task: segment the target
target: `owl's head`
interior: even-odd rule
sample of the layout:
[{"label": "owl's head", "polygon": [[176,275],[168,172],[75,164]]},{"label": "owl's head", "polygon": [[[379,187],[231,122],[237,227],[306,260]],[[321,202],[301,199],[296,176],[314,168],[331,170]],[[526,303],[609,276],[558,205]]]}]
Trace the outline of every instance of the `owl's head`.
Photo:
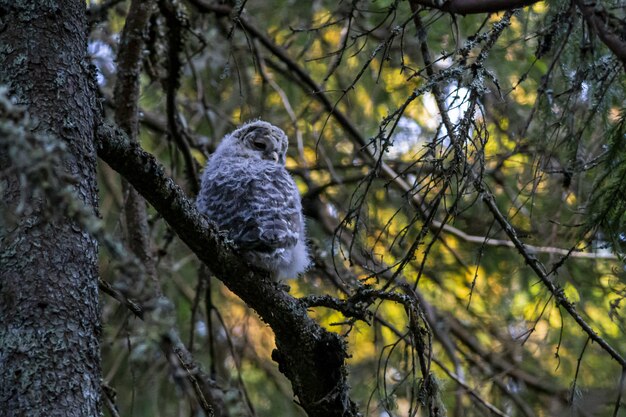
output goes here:
[{"label": "owl's head", "polygon": [[267,122],[259,120],[255,120],[245,124],[225,137],[217,150],[224,156],[229,156],[273,161],[284,166],[288,144],[288,139],[285,133],[279,128]]}]

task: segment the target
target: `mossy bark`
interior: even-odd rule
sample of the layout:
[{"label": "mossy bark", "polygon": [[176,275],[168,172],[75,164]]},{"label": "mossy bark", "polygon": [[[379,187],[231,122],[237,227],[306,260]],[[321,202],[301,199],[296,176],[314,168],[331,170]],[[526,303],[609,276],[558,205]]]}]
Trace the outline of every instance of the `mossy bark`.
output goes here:
[{"label": "mossy bark", "polygon": [[[59,210],[59,205],[32,191],[36,184],[25,188],[19,173],[10,169],[15,162],[6,146],[0,148],[0,192],[3,203],[0,213],[0,416],[100,416],[100,371],[97,242],[79,225]],[[94,144],[94,113],[97,106],[89,61],[87,57],[87,34],[85,2],[81,0],[0,0],[0,85],[6,85],[15,103],[25,107],[29,115],[32,133],[57,137],[68,146],[61,165],[76,195],[87,206],[97,210],[96,159]]]}]

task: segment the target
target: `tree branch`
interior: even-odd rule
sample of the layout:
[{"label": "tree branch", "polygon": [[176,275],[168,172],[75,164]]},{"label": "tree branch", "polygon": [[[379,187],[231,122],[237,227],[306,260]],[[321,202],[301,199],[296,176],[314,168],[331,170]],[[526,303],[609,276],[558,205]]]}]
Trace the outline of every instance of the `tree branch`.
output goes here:
[{"label": "tree branch", "polygon": [[163,79],[163,83],[166,93],[166,108],[168,132],[179,150],[182,154],[185,165],[185,172],[187,176],[188,184],[193,194],[196,195],[199,191],[199,181],[196,169],[196,163],[191,153],[191,149],[189,145],[189,139],[186,133],[177,108],[177,92],[180,86],[180,80],[182,69],[182,63],[180,57],[181,52],[184,47],[184,24],[182,16],[176,5],[173,2],[165,0],[159,0],[158,5],[162,15],[164,16],[167,27],[167,76]]},{"label": "tree branch", "polygon": [[[142,55],[144,48],[144,34],[148,21],[153,10],[152,1],[132,0],[122,33],[119,52],[117,57],[118,67],[116,82],[114,89],[115,115],[115,122],[127,134],[131,141],[137,142],[139,131],[138,103],[140,94],[140,85],[139,81],[142,65]],[[150,294],[142,294],[142,299],[151,298],[161,292],[157,283],[156,263],[152,252],[147,214],[145,201],[129,183],[122,178],[122,186],[124,193],[124,210],[128,245],[132,251],[143,264],[147,277],[151,281]],[[142,288],[142,285],[129,286],[129,288]]]},{"label": "tree branch", "polygon": [[215,274],[226,286],[257,312],[264,321],[269,324],[275,333],[277,347],[272,356],[279,365],[279,370],[289,378],[300,404],[311,417],[349,417],[358,415],[357,406],[350,400],[345,363],[347,355],[345,341],[337,335],[325,330],[309,317],[305,306],[280,288],[279,284],[269,280],[266,274],[243,263],[214,225],[198,213],[196,209],[152,155],[141,149],[139,145],[129,142],[123,132],[108,125],[103,124],[98,127],[98,153],[101,158],[129,181],[150,204],[159,212],[181,239]]},{"label": "tree branch", "polygon": [[574,305],[566,296],[562,288],[558,286],[551,280],[542,263],[528,251],[523,243],[518,237],[514,229],[497,207],[494,196],[486,190],[480,181],[476,181],[475,186],[481,197],[496,221],[500,225],[517,249],[520,254],[550,292],[554,296],[557,303],[564,308],[586,334],[624,368],[626,368],[626,360],[611,345],[595,332],[587,322],[578,313]]},{"label": "tree branch", "polygon": [[[444,12],[463,15],[485,13],[493,13],[525,7],[533,4],[539,2],[539,0],[443,0],[415,0],[411,3],[418,4],[423,7],[440,10]],[[609,24],[610,18],[606,11],[597,9],[597,2],[587,2],[584,0],[574,0],[577,6],[590,27],[597,35],[600,39],[616,56],[626,67],[626,41],[610,28]]]},{"label": "tree branch", "polygon": [[424,7],[437,9],[449,13],[465,15],[469,14],[492,13],[523,7],[539,2],[541,0],[443,0],[416,0],[413,2]]},{"label": "tree branch", "polygon": [[[611,21],[611,16],[603,9],[597,9],[597,2],[592,2],[588,3],[582,0],[576,0],[575,2],[589,26],[597,35],[604,44],[613,52],[626,68],[626,41],[616,33],[611,30],[609,24]],[[622,23],[621,29],[622,33],[626,32],[626,29]]]}]

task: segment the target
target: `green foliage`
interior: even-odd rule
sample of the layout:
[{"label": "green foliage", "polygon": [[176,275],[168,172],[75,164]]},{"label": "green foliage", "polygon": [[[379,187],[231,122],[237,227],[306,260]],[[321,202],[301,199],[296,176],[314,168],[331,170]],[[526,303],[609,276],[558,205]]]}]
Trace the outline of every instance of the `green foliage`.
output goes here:
[{"label": "green foliage", "polygon": [[626,240],[626,116],[623,111],[618,121],[607,133],[607,147],[604,164],[604,171],[599,175],[595,184],[589,207],[590,219],[589,224],[591,228],[599,227],[607,236],[612,245],[620,254],[624,254],[624,244]]},{"label": "green foliage", "polygon": [[[626,226],[626,147],[623,107],[626,98],[623,65],[591,32],[572,2],[540,2],[508,17],[502,13],[455,16],[426,8],[417,13],[423,27],[417,28],[408,1],[334,2],[284,2],[244,2],[244,13],[224,15],[173,2],[185,20],[180,87],[176,92],[176,107],[195,168],[202,166],[223,135],[242,122],[259,116],[283,128],[291,139],[287,163],[302,192],[316,265],[302,279],[289,281],[292,296],[329,295],[342,299],[378,291],[380,298],[360,299],[371,315],[367,324],[329,308],[312,307],[309,314],[326,328],[346,336],[351,356],[348,367],[352,398],[367,415],[434,415],[425,397],[452,416],[483,416],[488,403],[512,415],[559,415],[571,412],[569,389],[576,377],[577,406],[591,414],[610,415],[618,390],[619,367],[602,348],[593,343],[547,289],[483,202],[488,191],[531,256],[541,261],[552,282],[562,289],[584,320],[621,354],[626,353],[625,329],[620,304],[626,289],[618,248],[623,249]],[[243,303],[215,280],[206,281],[194,256],[171,232],[156,212],[150,212],[151,240],[158,255],[158,275],[165,296],[171,299],[179,331],[197,361],[222,386],[231,415],[303,415],[291,396],[290,385],[272,360],[273,334]],[[160,350],[158,335],[146,331],[143,323],[130,319],[115,300],[103,300],[105,380],[120,392],[119,408],[134,416],[199,412],[187,385]],[[161,15],[151,18],[141,83],[141,145],[162,160],[176,181],[192,194],[182,149],[168,134],[165,89],[168,24]],[[104,166],[100,172],[103,220],[113,233],[122,236],[124,195],[115,175]],[[124,1],[109,11],[108,20],[93,26],[92,38],[116,48],[128,5]],[[103,278],[114,283],[121,281],[107,254],[101,261]],[[438,89],[455,135],[450,135],[435,96]],[[425,69],[422,40],[430,51],[434,76]],[[110,96],[115,77],[105,75],[104,98]],[[431,391],[421,389],[426,374],[432,376]],[[423,340],[416,336],[416,321],[424,330]]]}]

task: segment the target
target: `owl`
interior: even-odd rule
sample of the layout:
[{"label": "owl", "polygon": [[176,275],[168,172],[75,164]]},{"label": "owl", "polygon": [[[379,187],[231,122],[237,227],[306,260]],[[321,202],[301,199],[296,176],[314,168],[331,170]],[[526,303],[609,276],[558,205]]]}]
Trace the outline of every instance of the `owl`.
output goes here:
[{"label": "owl", "polygon": [[202,176],[201,187],[196,203],[197,209],[216,223],[221,232],[225,233],[247,262],[269,272],[274,280],[295,278],[306,269],[310,262],[305,239],[305,227],[299,193],[294,180],[284,167],[289,139],[281,129],[265,121],[257,120],[245,124],[231,133],[226,135],[208,161]]}]

